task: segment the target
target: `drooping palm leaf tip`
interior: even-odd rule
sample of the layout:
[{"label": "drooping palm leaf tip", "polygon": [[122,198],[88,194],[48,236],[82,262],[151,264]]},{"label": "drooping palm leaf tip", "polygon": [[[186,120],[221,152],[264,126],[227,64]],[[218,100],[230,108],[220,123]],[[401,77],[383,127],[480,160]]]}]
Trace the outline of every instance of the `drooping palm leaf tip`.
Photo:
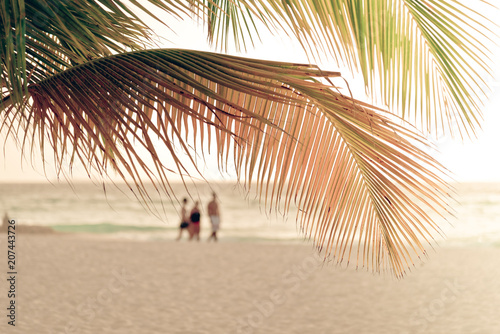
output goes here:
[{"label": "drooping palm leaf tip", "polygon": [[[171,49],[146,49],[140,43],[152,35],[133,10],[116,0],[104,3],[89,1],[85,7],[76,1],[46,2],[10,0],[1,7],[2,29],[2,133],[15,136],[30,151],[48,145],[54,149],[56,165],[62,170],[80,161],[88,172],[106,175],[111,167],[135,190],[138,197],[148,200],[145,181],[152,181],[159,190],[170,193],[169,168],[160,157],[163,151],[168,151],[176,172],[184,178],[190,164],[196,166],[196,151],[215,144],[221,167],[234,164],[239,178],[249,187],[256,186],[262,202],[271,208],[297,206],[300,230],[326,255],[340,262],[354,261],[360,266],[377,271],[388,268],[398,276],[403,275],[439,231],[435,218],[447,215],[447,188],[443,180],[445,169],[421,148],[426,145],[425,139],[415,130],[379,109],[341,94],[331,82],[341,74],[321,71],[317,66],[256,60],[211,53]],[[213,15],[217,6],[204,6],[203,2],[164,2],[151,0],[148,4],[173,13],[178,8],[209,16],[211,24],[228,13]],[[241,8],[247,8],[245,2],[234,2]],[[274,16],[256,16],[272,20]]]},{"label": "drooping palm leaf tip", "polygon": [[[488,82],[493,80],[493,68],[496,57],[493,48],[498,36],[498,9],[494,1],[471,0],[466,2],[457,0],[359,0],[309,0],[260,0],[254,1],[240,0],[240,11],[230,11],[230,19],[220,16],[218,20],[212,20],[210,26],[211,40],[224,42],[238,31],[249,29],[245,16],[261,17],[272,32],[284,30],[299,40],[311,57],[325,60],[331,57],[339,64],[360,72],[365,82],[366,90],[372,97],[422,130],[436,134],[447,133],[473,136],[480,126],[482,106],[489,92]],[[233,0],[215,0],[221,7]]]}]

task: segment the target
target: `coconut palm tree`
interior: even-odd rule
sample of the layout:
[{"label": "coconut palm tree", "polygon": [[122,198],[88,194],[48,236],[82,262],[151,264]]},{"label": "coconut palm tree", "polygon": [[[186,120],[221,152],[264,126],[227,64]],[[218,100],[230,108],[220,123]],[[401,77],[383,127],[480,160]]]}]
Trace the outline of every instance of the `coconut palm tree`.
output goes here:
[{"label": "coconut palm tree", "polygon": [[[147,201],[146,181],[153,182],[156,190],[170,194],[170,171],[188,180],[188,164],[196,168],[197,154],[214,145],[221,170],[233,164],[240,181],[256,187],[262,201],[274,208],[297,205],[300,230],[327,256],[339,262],[351,260],[375,271],[388,268],[400,277],[440,231],[435,216],[446,217],[448,211],[445,169],[428,153],[428,144],[422,132],[458,129],[462,133],[473,132],[478,125],[479,108],[491,66],[489,46],[490,22],[457,1],[429,0],[360,1],[192,0],[177,1],[63,0],[5,0],[0,8],[2,115],[1,132],[17,140],[22,151],[42,151],[49,145],[54,153],[54,162],[60,174],[70,170],[75,163],[82,163],[89,175],[117,173],[138,197]],[[341,74],[312,65],[267,61],[199,51],[155,48],[152,31],[141,17],[162,21],[164,15],[204,20],[212,45],[224,51],[231,44],[242,50],[254,43],[263,29],[297,38],[314,61],[326,57],[364,78],[367,91],[391,112],[360,101],[339,90]],[[170,168],[160,156],[166,148],[175,168]]]}]

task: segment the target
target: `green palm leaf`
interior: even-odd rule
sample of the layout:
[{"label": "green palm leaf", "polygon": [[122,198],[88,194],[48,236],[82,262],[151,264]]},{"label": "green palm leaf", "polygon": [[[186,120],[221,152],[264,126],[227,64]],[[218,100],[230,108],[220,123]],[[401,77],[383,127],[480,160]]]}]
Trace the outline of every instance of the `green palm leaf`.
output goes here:
[{"label": "green palm leaf", "polygon": [[[106,173],[109,165],[126,181],[129,176],[141,197],[147,199],[142,175],[169,194],[169,168],[162,162],[158,141],[168,150],[177,172],[182,176],[188,170],[184,156],[196,167],[196,153],[191,147],[203,151],[207,143],[215,142],[221,166],[234,163],[239,177],[249,187],[256,186],[262,201],[275,208],[280,206],[287,210],[293,204],[298,206],[300,228],[319,248],[339,262],[353,260],[361,266],[378,270],[389,268],[399,277],[411,266],[415,257],[424,253],[424,244],[431,241],[438,229],[432,213],[445,214],[446,187],[439,177],[444,175],[442,167],[423,151],[411,143],[426,143],[420,135],[392,121],[376,108],[340,94],[332,84],[321,83],[324,79],[339,77],[340,73],[320,71],[316,66],[255,60],[195,51],[160,49],[117,54],[90,61],[29,85],[30,97],[24,110],[11,105],[3,111],[7,117],[4,126],[12,131],[18,122],[23,129],[34,129],[34,133],[25,132],[23,142],[35,144],[34,137],[44,146],[47,137],[56,155],[56,164],[61,167],[80,160],[89,172]],[[227,161],[231,151],[235,161]]]},{"label": "green palm leaf", "polygon": [[182,14],[193,13],[193,7],[206,8],[203,4],[196,0],[167,2],[159,0],[138,1],[134,0],[127,6],[118,0],[99,1],[95,0],[84,1],[66,0],[6,0],[0,7],[0,37],[2,41],[0,52],[2,60],[1,84],[3,97],[7,95],[14,103],[20,103],[30,80],[37,81],[86,61],[115,53],[142,49],[146,45],[153,46],[153,35],[146,23],[141,20],[138,14],[143,13],[154,19],[160,20],[151,12],[152,8],[178,17]]},{"label": "green palm leaf", "polygon": [[[491,21],[496,11],[488,1],[481,1],[483,14],[472,9],[478,6],[478,1],[465,4],[460,1],[433,0],[427,1],[405,0],[382,1],[374,0],[354,1],[350,0],[336,1],[295,0],[283,1],[272,0],[250,1],[240,0],[239,5],[248,8],[247,12],[241,11],[237,15],[261,18],[271,30],[283,29],[297,38],[309,54],[317,59],[323,58],[322,53],[330,54],[337,63],[359,71],[364,79],[367,92],[378,101],[389,107],[391,111],[410,121],[421,129],[435,133],[452,132],[475,132],[480,123],[482,105],[488,93],[487,81],[492,78],[493,56],[491,52],[493,44],[491,39],[498,27]],[[221,34],[231,31],[230,27],[214,30],[222,22],[212,22],[209,30]],[[219,19],[228,26],[244,21],[227,19],[219,15]]]}]

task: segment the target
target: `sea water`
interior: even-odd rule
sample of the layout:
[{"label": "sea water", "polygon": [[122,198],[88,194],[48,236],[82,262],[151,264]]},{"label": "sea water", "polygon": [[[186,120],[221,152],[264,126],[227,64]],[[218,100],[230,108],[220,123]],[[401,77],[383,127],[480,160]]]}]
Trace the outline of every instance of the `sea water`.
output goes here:
[{"label": "sea water", "polygon": [[179,231],[180,217],[180,202],[184,197],[188,199],[188,211],[192,208],[195,201],[199,201],[201,212],[201,235],[206,238],[210,233],[210,224],[206,208],[214,191],[217,195],[221,213],[221,225],[220,238],[228,240],[252,240],[257,239],[287,241],[302,240],[297,232],[295,218],[296,211],[292,208],[287,215],[265,207],[252,189],[246,190],[234,182],[185,184],[179,182],[171,184],[167,192],[157,190],[151,185],[147,186],[148,198],[141,198],[139,193],[134,194],[123,184],[102,186],[90,183],[69,183],[0,184],[0,214],[6,213],[19,224],[49,226],[59,232],[78,232],[102,234],[112,237],[139,239],[175,239]]},{"label": "sea water", "polygon": [[[145,201],[139,199],[124,185],[109,185],[105,187],[91,183],[38,183],[0,184],[0,215],[6,214],[20,225],[50,226],[56,231],[72,233],[87,233],[109,237],[143,240],[173,240],[178,235],[180,199],[188,197],[188,210],[197,199],[202,210],[201,229],[202,238],[209,237],[210,225],[206,212],[206,206],[211,198],[212,191],[217,193],[221,214],[221,229],[219,235],[221,241],[235,240],[240,241],[264,240],[282,242],[307,242],[299,231],[295,219],[297,211],[293,205],[287,213],[278,210],[270,209],[256,193],[254,188],[246,189],[236,183],[226,182],[187,184],[187,190],[183,183],[173,183],[167,194],[157,191],[151,186],[147,186],[149,198]],[[454,211],[455,218],[437,222],[446,238],[437,238],[438,245],[470,245],[500,246],[500,184],[463,183],[455,185],[456,195],[450,204]]]}]

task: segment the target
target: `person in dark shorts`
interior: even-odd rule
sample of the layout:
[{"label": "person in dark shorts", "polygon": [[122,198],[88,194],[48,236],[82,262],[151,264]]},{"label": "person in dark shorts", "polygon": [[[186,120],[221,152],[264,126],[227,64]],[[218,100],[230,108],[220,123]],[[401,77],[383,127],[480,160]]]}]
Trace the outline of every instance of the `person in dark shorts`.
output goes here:
[{"label": "person in dark shorts", "polygon": [[177,241],[181,239],[183,231],[186,230],[190,235],[189,231],[188,226],[189,228],[189,217],[187,211],[186,204],[187,206],[187,199],[185,198],[184,197],[182,201],[181,216],[181,222],[179,228],[179,234],[177,238],[176,239]]},{"label": "person in dark shorts", "polygon": [[189,227],[190,231],[190,236],[189,240],[191,240],[195,236],[198,242],[200,239],[200,219],[201,217],[199,207],[199,203],[200,202],[196,201],[194,206],[190,213],[190,223]]}]

